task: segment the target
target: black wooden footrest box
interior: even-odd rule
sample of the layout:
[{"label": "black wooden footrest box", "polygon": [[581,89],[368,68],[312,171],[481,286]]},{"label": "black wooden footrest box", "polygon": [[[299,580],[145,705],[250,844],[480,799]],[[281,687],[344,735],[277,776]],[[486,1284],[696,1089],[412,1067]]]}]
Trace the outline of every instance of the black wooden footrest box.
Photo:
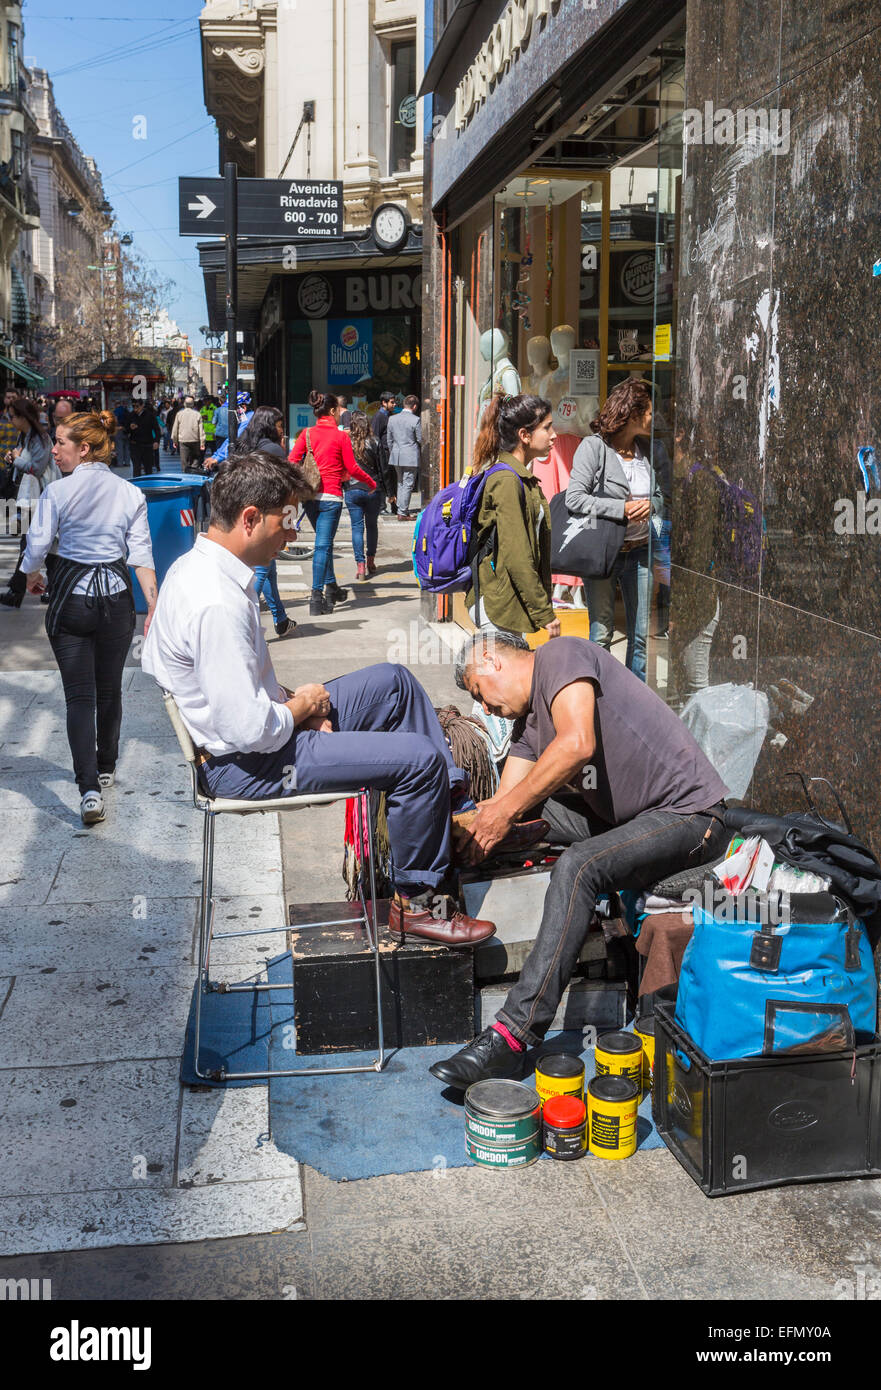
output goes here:
[{"label": "black wooden footrest box", "polygon": [[[298,1055],[375,1049],[377,1043],[374,960],[365,929],[357,923],[361,908],[355,902],[292,905],[289,915],[293,964],[295,1021]],[[475,1032],[475,996],[473,951],[418,943],[411,938],[402,947],[387,932],[389,900],[378,903],[381,989],[385,1041],[387,1048],[458,1044],[470,1041]],[[303,923],[328,919],[351,921],[352,925],[299,929]]]}]

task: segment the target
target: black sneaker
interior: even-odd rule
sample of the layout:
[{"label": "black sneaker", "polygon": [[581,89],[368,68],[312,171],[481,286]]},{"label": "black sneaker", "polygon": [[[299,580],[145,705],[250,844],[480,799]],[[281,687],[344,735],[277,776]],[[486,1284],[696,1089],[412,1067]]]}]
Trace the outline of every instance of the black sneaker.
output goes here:
[{"label": "black sneaker", "polygon": [[288,617],[286,617],[280,621],[274,624],[275,632],[278,637],[283,637],[290,631],[296,627],[296,623]]},{"label": "black sneaker", "polygon": [[464,1090],[474,1083],[482,1080],[501,1078],[521,1081],[530,1070],[525,1051],[516,1052],[495,1029],[488,1027],[469,1044],[450,1058],[436,1063],[429,1068],[431,1074],[454,1089]]}]

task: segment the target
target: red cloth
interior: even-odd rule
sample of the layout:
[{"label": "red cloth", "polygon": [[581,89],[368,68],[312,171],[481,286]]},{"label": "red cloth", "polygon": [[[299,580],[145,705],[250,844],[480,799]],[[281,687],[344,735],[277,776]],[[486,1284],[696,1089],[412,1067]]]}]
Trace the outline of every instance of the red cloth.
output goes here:
[{"label": "red cloth", "polygon": [[[550,453],[546,459],[534,460],[532,466],[533,473],[538,479],[543,492],[548,501],[555,495],[568,487],[575,452],[578,446],[582,442],[579,436],[567,434],[558,434]],[[583,584],[581,577],[555,573],[551,576],[553,583],[573,587]]]},{"label": "red cloth", "polygon": [[[342,498],[342,483],[345,475],[374,492],[376,486],[375,480],[362,470],[356,462],[349,435],[338,429],[335,419],[329,415],[321,417],[309,430],[313,454],[321,476],[322,493]],[[297,465],[304,457],[307,450],[306,430],[303,430],[289,454],[289,461]]]}]

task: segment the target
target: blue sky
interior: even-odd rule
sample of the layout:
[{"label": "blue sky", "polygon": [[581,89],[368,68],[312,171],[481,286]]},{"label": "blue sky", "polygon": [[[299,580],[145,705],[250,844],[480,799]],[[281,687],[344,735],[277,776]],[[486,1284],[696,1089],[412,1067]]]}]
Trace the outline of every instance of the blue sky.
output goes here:
[{"label": "blue sky", "polygon": [[27,0],[23,10],[24,60],[49,70],[58,107],[85,154],[95,158],[121,231],[133,233],[132,252],[173,283],[165,306],[198,351],[202,343],[199,327],[208,318],[196,251],[196,239],[178,237],[177,179],[181,175],[218,175],[216,129],[203,104],[198,16],[203,6],[196,0],[153,0],[149,7],[131,0],[76,0],[75,15],[62,13],[70,0]]}]

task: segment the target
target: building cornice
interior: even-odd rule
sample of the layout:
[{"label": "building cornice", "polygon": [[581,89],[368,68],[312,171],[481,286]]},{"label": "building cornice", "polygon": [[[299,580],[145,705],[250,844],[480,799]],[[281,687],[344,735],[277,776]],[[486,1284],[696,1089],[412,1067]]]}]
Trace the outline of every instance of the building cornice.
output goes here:
[{"label": "building cornice", "polygon": [[220,140],[221,164],[230,153],[239,165],[240,174],[253,176],[256,172],[256,156],[259,133],[265,62],[265,32],[276,28],[277,16],[274,7],[232,13],[226,0],[208,4],[200,17],[204,98],[207,111],[216,119]]}]

